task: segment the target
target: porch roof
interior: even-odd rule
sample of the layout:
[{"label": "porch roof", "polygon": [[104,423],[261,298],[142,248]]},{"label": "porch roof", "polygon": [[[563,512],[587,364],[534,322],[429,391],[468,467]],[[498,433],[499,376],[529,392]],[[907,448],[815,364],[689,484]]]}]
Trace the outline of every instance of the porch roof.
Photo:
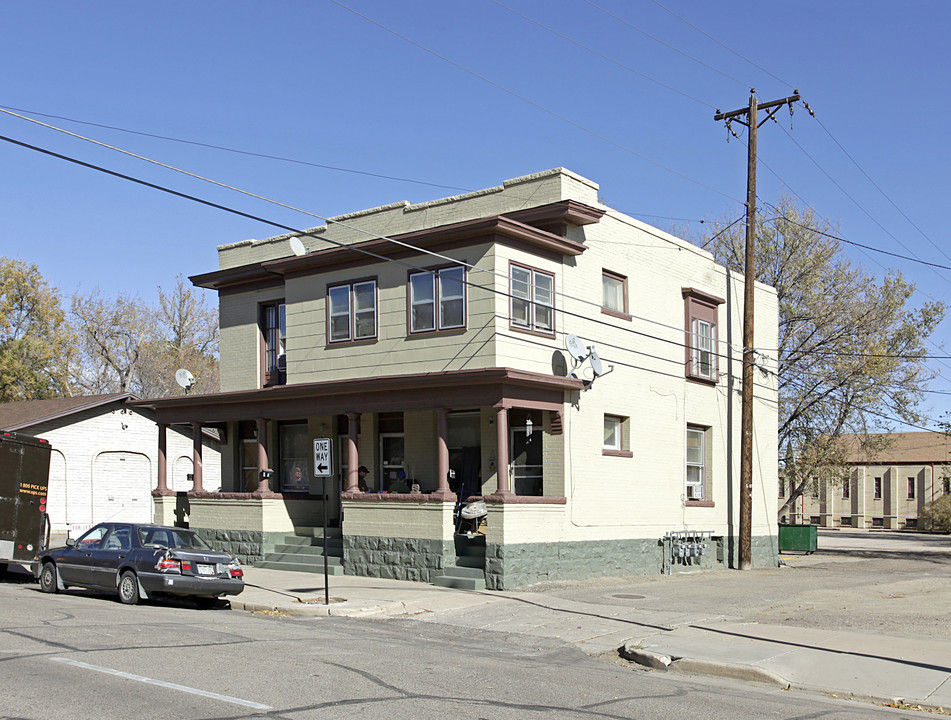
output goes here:
[{"label": "porch roof", "polygon": [[255,418],[289,419],[354,412],[384,412],[443,408],[512,407],[558,411],[562,410],[566,392],[583,390],[582,380],[502,367],[480,369],[371,377],[322,382],[292,384],[253,390],[131,401],[131,405],[153,408],[158,422],[211,424]]}]

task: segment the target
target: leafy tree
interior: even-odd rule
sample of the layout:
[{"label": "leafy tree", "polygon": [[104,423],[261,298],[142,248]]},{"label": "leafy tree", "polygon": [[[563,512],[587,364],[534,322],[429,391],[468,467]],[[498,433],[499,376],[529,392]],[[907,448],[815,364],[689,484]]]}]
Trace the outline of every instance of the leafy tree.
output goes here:
[{"label": "leafy tree", "polygon": [[944,494],[934,500],[927,503],[922,510],[921,515],[921,519],[924,529],[933,530],[943,532],[951,532],[951,494]]},{"label": "leafy tree", "polygon": [[[845,449],[838,439],[845,434],[860,434],[864,452],[873,454],[881,448],[879,439],[866,437],[869,432],[890,432],[899,420],[918,425],[925,421],[918,408],[924,387],[933,374],[926,368],[926,341],[944,315],[943,303],[927,303],[916,309],[909,306],[915,288],[898,273],[890,272],[880,281],[842,255],[832,227],[815,216],[811,209],[799,210],[792,201],[784,197],[757,226],[756,279],[776,288],[779,304],[779,348],[762,348],[757,351],[778,358],[779,446],[795,456],[795,463],[787,463],[783,474],[790,491],[779,514],[787,513],[815,475],[833,479],[845,476]],[[705,244],[719,262],[741,273],[745,267],[745,228],[718,224],[716,235]]]},{"label": "leafy tree", "polygon": [[0,256],[0,402],[6,402],[47,398],[69,393],[68,371],[73,339],[69,331],[58,290],[47,283],[35,265]]}]

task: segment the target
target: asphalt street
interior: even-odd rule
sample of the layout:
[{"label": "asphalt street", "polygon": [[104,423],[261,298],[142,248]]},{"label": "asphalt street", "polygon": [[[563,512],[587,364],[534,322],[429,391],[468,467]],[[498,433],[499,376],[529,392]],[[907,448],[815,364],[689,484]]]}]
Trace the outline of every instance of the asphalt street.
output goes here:
[{"label": "asphalt street", "polygon": [[867,718],[896,712],[838,699],[796,695],[773,688],[711,678],[693,678],[640,671],[612,656],[591,657],[564,639],[405,618],[303,618],[226,610],[199,611],[183,603],[123,606],[112,597],[82,592],[44,596],[32,583],[0,582],[0,659],[3,681],[2,717],[45,720],[143,717],[160,719],[264,717],[297,720],[313,718],[386,719],[445,717],[500,720],[533,718],[731,718]]}]

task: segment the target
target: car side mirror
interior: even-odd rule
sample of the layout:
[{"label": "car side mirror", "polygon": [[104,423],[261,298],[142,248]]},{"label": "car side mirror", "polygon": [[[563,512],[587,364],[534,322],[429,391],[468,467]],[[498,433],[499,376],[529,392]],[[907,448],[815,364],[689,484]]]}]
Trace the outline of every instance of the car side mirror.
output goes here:
[{"label": "car side mirror", "polygon": [[74,538],[67,538],[65,543],[67,547],[71,547],[75,546],[76,542]]}]

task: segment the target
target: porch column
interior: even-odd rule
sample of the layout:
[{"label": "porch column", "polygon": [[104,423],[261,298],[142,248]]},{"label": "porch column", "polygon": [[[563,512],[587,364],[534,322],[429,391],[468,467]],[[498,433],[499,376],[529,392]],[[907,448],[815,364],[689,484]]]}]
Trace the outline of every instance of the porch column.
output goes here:
[{"label": "porch column", "polygon": [[455,494],[451,491],[449,481],[449,468],[448,429],[448,410],[444,408],[436,409],[437,421],[437,487],[433,495],[446,500],[455,500]]},{"label": "porch column", "polygon": [[151,493],[155,497],[174,494],[168,489],[167,478],[167,424],[163,423],[157,423],[158,437],[157,487]]},{"label": "porch column", "polygon": [[203,492],[202,479],[202,425],[198,422],[192,422],[193,444],[193,483],[192,492]]},{"label": "porch column", "polygon": [[347,455],[348,461],[348,465],[345,492],[352,493],[356,493],[360,492],[358,485],[359,456],[357,443],[358,437],[358,425],[360,417],[360,413],[347,413],[348,423]]},{"label": "porch column", "polygon": [[497,436],[497,490],[493,495],[497,497],[510,497],[514,495],[511,490],[508,471],[509,461],[508,432],[508,409],[500,406],[497,410],[496,424]]},{"label": "porch column", "polygon": [[258,457],[259,484],[256,493],[270,493],[271,491],[268,478],[270,474],[266,474],[262,471],[270,471],[269,461],[267,449],[267,426],[268,420],[264,418],[257,418],[256,423],[257,435]]}]

